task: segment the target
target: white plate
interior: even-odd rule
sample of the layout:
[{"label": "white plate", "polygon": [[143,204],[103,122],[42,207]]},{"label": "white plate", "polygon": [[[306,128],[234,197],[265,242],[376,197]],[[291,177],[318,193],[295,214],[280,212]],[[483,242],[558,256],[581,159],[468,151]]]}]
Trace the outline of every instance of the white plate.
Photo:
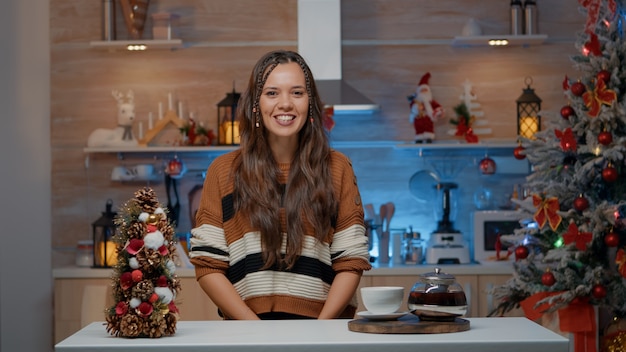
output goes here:
[{"label": "white plate", "polygon": [[407,314],[409,312],[397,312],[385,314],[375,314],[368,311],[362,311],[356,313],[359,317],[364,318],[370,320],[395,320]]}]

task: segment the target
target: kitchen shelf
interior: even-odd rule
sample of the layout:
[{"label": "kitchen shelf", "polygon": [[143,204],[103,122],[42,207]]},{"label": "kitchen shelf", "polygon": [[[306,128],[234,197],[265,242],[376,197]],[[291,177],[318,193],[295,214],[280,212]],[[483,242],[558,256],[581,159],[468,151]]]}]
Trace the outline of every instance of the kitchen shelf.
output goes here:
[{"label": "kitchen shelf", "polygon": [[494,45],[503,47],[510,46],[530,46],[543,44],[547,39],[547,35],[482,35],[478,36],[460,36],[454,37],[451,45],[461,47],[486,46],[493,46],[489,44],[489,40],[504,40],[508,41],[508,45]]},{"label": "kitchen shelf", "polygon": [[157,40],[145,39],[140,39],[138,40],[122,40],[100,41],[90,41],[89,46],[95,49],[102,49],[114,51],[117,50],[127,50],[128,46],[135,45],[145,45],[147,50],[174,50],[180,48],[182,48],[183,44],[181,39]]}]

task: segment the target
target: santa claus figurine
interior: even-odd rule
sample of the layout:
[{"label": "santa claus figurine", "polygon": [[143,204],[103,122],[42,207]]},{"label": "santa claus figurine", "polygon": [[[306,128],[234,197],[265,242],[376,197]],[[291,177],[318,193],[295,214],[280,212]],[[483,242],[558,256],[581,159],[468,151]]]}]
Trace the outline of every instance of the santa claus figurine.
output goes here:
[{"label": "santa claus figurine", "polygon": [[415,131],[415,143],[430,143],[435,139],[434,126],[434,122],[438,119],[443,117],[443,110],[440,104],[432,98],[432,94],[429,85],[430,73],[425,73],[420,80],[415,93],[408,97],[410,104],[410,112],[409,121],[413,124]]}]

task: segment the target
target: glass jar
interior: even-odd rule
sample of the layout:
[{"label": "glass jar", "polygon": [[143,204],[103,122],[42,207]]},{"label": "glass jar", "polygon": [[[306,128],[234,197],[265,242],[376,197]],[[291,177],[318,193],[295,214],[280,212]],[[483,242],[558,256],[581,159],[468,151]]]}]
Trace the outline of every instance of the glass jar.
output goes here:
[{"label": "glass jar", "polygon": [[84,240],[82,241],[78,241],[76,250],[75,261],[76,266],[83,267],[89,267],[94,264],[93,249],[94,249],[93,245],[93,241],[89,240]]},{"label": "glass jar", "polygon": [[455,276],[441,272],[440,268],[435,268],[435,271],[421,275],[419,280],[413,287],[408,297],[408,307],[411,312],[420,317],[421,320],[453,321],[458,317],[467,313],[467,301],[466,296],[462,288],[456,281]]}]

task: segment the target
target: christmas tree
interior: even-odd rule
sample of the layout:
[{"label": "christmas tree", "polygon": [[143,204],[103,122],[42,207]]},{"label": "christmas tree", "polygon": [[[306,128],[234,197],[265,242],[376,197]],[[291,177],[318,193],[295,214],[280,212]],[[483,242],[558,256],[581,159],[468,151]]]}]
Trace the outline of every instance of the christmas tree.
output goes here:
[{"label": "christmas tree", "polygon": [[134,193],[134,197],[123,205],[115,220],[118,230],[113,239],[116,244],[118,261],[114,268],[113,283],[113,293],[115,305],[106,311],[107,331],[112,335],[124,337],[149,337],[153,338],[175,334],[178,311],[174,301],[177,293],[181,289],[180,282],[175,273],[176,267],[175,263],[176,249],[173,239],[175,233],[153,190],[149,188],[143,188]]},{"label": "christmas tree", "polygon": [[[514,277],[492,293],[502,301],[492,316],[521,306],[528,318],[536,318],[547,312],[558,313],[562,331],[575,332],[575,345],[580,347],[577,332],[596,334],[594,306],[618,317],[626,315],[626,182],[624,160],[626,152],[626,79],[625,0],[580,0],[582,12],[588,16],[584,31],[577,35],[576,46],[579,53],[571,58],[581,76],[577,80],[565,77],[562,88],[567,101],[557,116],[548,116],[546,127],[531,139],[520,138],[520,146],[514,151],[517,158],[527,158],[533,167],[524,185],[528,192],[528,198],[517,202],[529,221],[521,221],[525,225],[513,234],[502,236],[501,241],[515,249]],[[573,322],[576,327],[563,327]]]}]

